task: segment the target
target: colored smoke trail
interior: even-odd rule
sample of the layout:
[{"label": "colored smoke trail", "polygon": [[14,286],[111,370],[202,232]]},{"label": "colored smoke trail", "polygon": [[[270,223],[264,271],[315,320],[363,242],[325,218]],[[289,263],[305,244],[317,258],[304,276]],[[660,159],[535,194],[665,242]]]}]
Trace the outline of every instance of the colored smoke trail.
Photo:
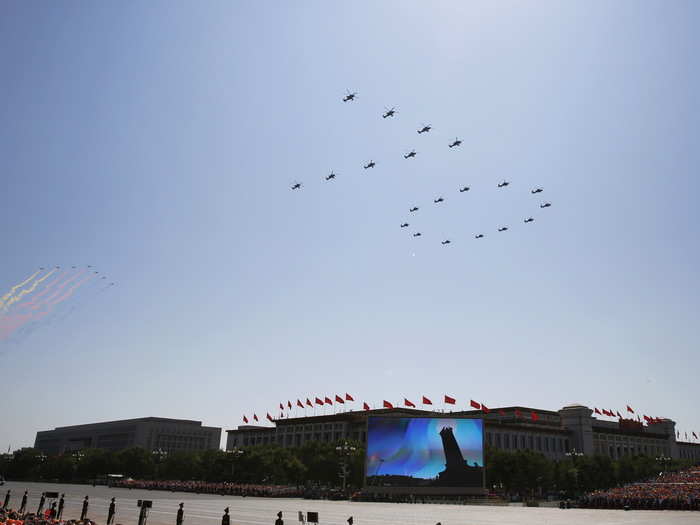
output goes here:
[{"label": "colored smoke trail", "polygon": [[60,294],[62,289],[77,278],[85,273],[85,270],[81,270],[75,274],[67,279],[58,286],[56,288],[54,292],[50,296],[39,302],[30,306],[31,309],[36,310],[42,307],[47,305],[55,298]]},{"label": "colored smoke trail", "polygon": [[[52,294],[31,305],[27,304],[20,306],[26,306],[30,311],[26,313],[19,313],[0,320],[0,341],[3,340],[28,322],[37,321],[43,318],[49,313],[53,311],[53,307],[61,301],[60,295],[65,287],[76,279],[84,274],[86,270],[81,270],[58,285]],[[48,309],[40,313],[35,311],[45,306]],[[52,282],[52,284],[60,280],[62,276]],[[76,286],[68,290],[72,293]],[[67,297],[68,292],[61,297]]]},{"label": "colored smoke trail", "polygon": [[14,293],[17,289],[23,287],[29,282],[33,280],[42,270],[37,270],[36,272],[22,282],[12,287],[9,292],[0,298],[0,307],[2,307],[5,303]]},{"label": "colored smoke trail", "polygon": [[46,285],[40,292],[34,295],[32,299],[17,306],[25,308],[30,306],[36,303],[38,299],[39,299],[49,292],[52,287],[58,282],[67,276],[69,272],[65,271],[58,276],[53,280]]},{"label": "colored smoke trail", "polygon": [[34,281],[30,287],[23,290],[17,295],[12,297],[5,303],[3,307],[4,311],[7,311],[12,305],[21,300],[24,296],[29,294],[33,292],[37,287],[40,284],[44,281],[54,273],[57,272],[55,268],[50,271],[44,276]]}]

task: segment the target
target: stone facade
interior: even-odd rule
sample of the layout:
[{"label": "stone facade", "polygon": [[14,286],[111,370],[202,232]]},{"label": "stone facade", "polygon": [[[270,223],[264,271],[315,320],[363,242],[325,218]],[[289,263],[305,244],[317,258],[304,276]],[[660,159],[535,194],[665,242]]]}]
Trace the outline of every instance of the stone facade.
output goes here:
[{"label": "stone facade", "polygon": [[174,452],[213,449],[220,449],[221,428],[202,426],[201,421],[148,417],[143,418],[61,427],[50,430],[37,432],[34,447],[46,454],[61,454],[85,449],[94,448],[116,451],[132,447],[140,447],[150,451],[159,449],[169,453]]},{"label": "stone facade", "polygon": [[[642,455],[700,460],[700,444],[676,442],[675,422],[666,419],[646,426],[631,420],[607,421],[593,417],[593,409],[580,405],[572,405],[555,412],[524,407],[507,407],[491,409],[488,414],[477,411],[439,412],[402,408],[344,412],[336,414],[277,419],[274,426],[244,425],[227,432],[226,450],[262,444],[277,444],[284,447],[295,447],[311,441],[332,442],[344,439],[366,442],[366,423],[368,415],[394,416],[465,417],[485,419],[485,445],[502,450],[530,450],[539,452],[551,459],[563,459],[567,453],[598,454],[617,459],[626,455]],[[534,411],[538,419],[534,422],[529,415]]]}]

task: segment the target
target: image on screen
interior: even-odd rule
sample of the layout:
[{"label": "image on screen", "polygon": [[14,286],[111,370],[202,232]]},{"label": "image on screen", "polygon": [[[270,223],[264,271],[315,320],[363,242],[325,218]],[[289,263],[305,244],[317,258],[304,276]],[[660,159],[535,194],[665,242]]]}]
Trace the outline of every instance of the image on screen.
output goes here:
[{"label": "image on screen", "polygon": [[483,419],[397,417],[368,417],[366,476],[367,485],[405,487],[482,487],[484,462],[483,449]]}]

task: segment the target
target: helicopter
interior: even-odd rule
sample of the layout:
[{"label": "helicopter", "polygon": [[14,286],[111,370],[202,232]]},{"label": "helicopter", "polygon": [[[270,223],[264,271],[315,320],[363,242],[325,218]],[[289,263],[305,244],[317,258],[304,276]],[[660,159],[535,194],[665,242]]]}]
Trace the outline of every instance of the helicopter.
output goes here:
[{"label": "helicopter", "polygon": [[451,241],[448,239],[445,240],[441,242],[442,245],[446,245],[451,244]]},{"label": "helicopter", "polygon": [[372,159],[369,163],[363,166],[365,168],[363,169],[373,168],[376,164]]},{"label": "helicopter", "polygon": [[418,130],[417,131],[418,134],[429,132],[432,128],[430,125],[422,125],[422,128]]},{"label": "helicopter", "polygon": [[540,208],[546,208],[551,206],[551,203],[547,202],[545,203],[540,205]]},{"label": "helicopter", "polygon": [[402,156],[406,159],[411,158],[416,156],[417,154],[415,150],[411,150],[410,152]]},{"label": "helicopter", "polygon": [[510,184],[509,182],[504,180],[503,182],[498,184],[498,188],[502,188],[508,186]]},{"label": "helicopter", "polygon": [[409,223],[403,223],[399,226],[402,228],[408,227],[409,225]]},{"label": "helicopter", "polygon": [[382,114],[382,118],[386,119],[386,118],[395,116],[396,110],[393,106],[391,109],[389,109],[385,108],[386,112]]},{"label": "helicopter", "polygon": [[332,172],[324,178],[326,179],[324,180],[329,181],[336,178],[336,174],[333,172]]},{"label": "helicopter", "polygon": [[292,190],[296,190],[301,188],[302,187],[302,183],[296,182],[291,187]]},{"label": "helicopter", "polygon": [[535,220],[531,217],[530,217],[526,219],[524,219],[524,223],[529,223],[534,221]]},{"label": "helicopter", "polygon": [[435,202],[433,203],[439,203],[444,202],[444,198],[443,197],[439,197],[433,201]]},{"label": "helicopter", "polygon": [[415,206],[408,211],[410,212],[414,212],[419,210],[419,208]]},{"label": "helicopter", "polygon": [[460,193],[469,191],[470,189],[469,185],[459,189],[459,191]]},{"label": "helicopter", "polygon": [[498,232],[501,232],[509,230],[507,229],[509,228],[505,226],[503,227],[498,228]]},{"label": "helicopter", "polygon": [[419,232],[417,232],[413,234],[413,237],[419,237],[423,235]]},{"label": "helicopter", "polygon": [[357,92],[352,92],[352,93],[348,90],[342,100],[344,101],[342,102],[354,101],[357,95]]},{"label": "helicopter", "polygon": [[480,239],[484,237],[484,235],[482,234],[479,234],[475,235],[476,240],[477,239]]},{"label": "helicopter", "polygon": [[459,146],[463,143],[462,142],[460,139],[456,138],[455,138],[454,142],[453,142],[447,146],[450,148],[451,148]]},{"label": "helicopter", "polygon": [[540,193],[544,190],[543,189],[538,187],[537,189],[531,190],[531,194],[535,194]]}]

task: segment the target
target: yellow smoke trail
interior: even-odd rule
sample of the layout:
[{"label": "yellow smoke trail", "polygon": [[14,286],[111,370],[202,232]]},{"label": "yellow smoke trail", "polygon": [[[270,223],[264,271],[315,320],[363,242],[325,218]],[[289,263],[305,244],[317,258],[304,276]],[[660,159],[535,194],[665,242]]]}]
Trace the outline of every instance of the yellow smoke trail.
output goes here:
[{"label": "yellow smoke trail", "polygon": [[2,307],[5,303],[14,293],[17,289],[22,287],[35,278],[42,270],[38,270],[24,281],[23,282],[12,287],[10,291],[0,298],[0,307]]},{"label": "yellow smoke trail", "polygon": [[39,284],[40,284],[58,270],[54,268],[41,278],[34,281],[30,287],[23,290],[17,295],[10,298],[2,308],[6,311],[15,303],[21,300],[24,296],[33,292]]}]

